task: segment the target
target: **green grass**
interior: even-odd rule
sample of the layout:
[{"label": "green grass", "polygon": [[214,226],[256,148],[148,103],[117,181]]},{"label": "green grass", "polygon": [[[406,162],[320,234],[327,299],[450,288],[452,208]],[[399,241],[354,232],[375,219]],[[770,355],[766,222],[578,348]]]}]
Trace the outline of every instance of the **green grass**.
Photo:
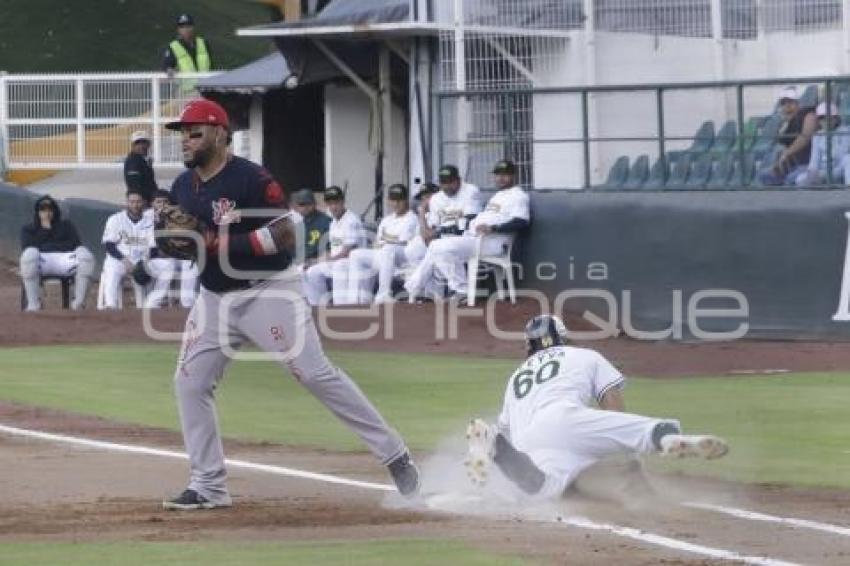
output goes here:
[{"label": "green grass", "polygon": [[[626,391],[627,407],[638,414],[679,418],[687,431],[719,433],[728,439],[733,449],[728,457],[708,465],[677,461],[664,467],[749,482],[773,482],[817,486],[850,487],[850,427],[846,418],[846,401],[850,396],[850,376],[843,374],[798,374],[778,376],[670,379],[632,379]],[[175,429],[179,427],[170,383],[177,351],[174,345],[38,347],[0,350],[0,399],[69,410],[129,422]],[[336,352],[331,357],[355,379],[381,411],[417,451],[433,449],[442,437],[460,433],[471,414],[494,415],[499,409],[507,375],[514,369],[514,361],[449,356]],[[218,394],[223,431],[229,437],[347,450],[362,450],[359,440],[333,418],[312,397],[272,363],[236,362],[228,371]]]},{"label": "green grass", "polygon": [[187,543],[0,543],[0,565],[52,566],[59,563],[65,566],[89,566],[93,564],[105,566],[191,566],[291,564],[316,566],[345,564],[351,566],[384,564],[391,565],[403,564],[413,566],[439,563],[490,566],[521,564],[525,562],[479,551],[453,541],[416,539],[354,542],[340,542],[326,541],[283,543],[221,543],[209,544]]},{"label": "green grass", "polygon": [[235,28],[271,22],[271,12],[269,8],[251,0],[100,0],[94,1],[42,0],[3,0],[0,21],[0,69],[12,73],[100,71],[145,71],[160,70],[162,54],[167,44],[175,35],[177,16],[184,11],[194,15],[197,33],[210,40],[215,68],[230,68],[247,63],[269,52],[274,47],[267,39],[236,38]]}]

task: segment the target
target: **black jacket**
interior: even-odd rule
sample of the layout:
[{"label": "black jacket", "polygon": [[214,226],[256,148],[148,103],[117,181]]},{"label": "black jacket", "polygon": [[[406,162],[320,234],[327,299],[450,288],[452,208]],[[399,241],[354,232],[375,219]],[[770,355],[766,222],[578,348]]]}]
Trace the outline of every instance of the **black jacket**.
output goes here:
[{"label": "black jacket", "polygon": [[143,156],[134,152],[130,152],[126,158],[124,164],[124,173],[125,183],[128,190],[132,189],[141,193],[149,204],[152,200],[153,196],[158,187],[155,180],[153,168],[147,159]]},{"label": "black jacket", "polygon": [[[21,248],[35,247],[41,252],[71,252],[81,245],[81,241],[77,231],[73,224],[69,221],[61,219],[61,212],[57,203],[48,194],[37,200],[34,207],[34,219],[32,224],[25,225],[21,230]],[[41,226],[38,214],[38,208],[44,202],[50,203],[55,210],[50,229],[46,229]]]}]

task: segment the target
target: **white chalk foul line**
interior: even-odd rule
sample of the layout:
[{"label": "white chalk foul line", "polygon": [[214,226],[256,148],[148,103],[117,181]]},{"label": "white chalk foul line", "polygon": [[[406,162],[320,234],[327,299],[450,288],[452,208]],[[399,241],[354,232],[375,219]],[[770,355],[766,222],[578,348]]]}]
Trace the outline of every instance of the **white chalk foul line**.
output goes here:
[{"label": "white chalk foul line", "polygon": [[[74,445],[91,448],[95,448],[118,452],[140,454],[186,460],[188,455],[181,452],[138,446],[127,445],[35,431],[0,425],[0,431],[8,434]],[[310,472],[273,465],[260,464],[236,459],[225,459],[227,467],[259,471],[282,476],[293,477],[383,491],[395,491],[395,488],[389,485],[348,479],[330,475]]]},{"label": "white chalk foul line", "polygon": [[736,552],[699,545],[642,531],[638,529],[616,525],[596,523],[583,518],[575,517],[561,517],[560,522],[574,526],[594,530],[601,530],[636,540],[650,543],[669,548],[719,559],[723,559],[737,561],[758,566],[799,566],[798,564],[767,557],[755,556],[747,556]]},{"label": "white chalk foul line", "polygon": [[781,517],[737,508],[722,506],[708,503],[692,502],[686,502],[682,506],[710,511],[749,520],[775,523],[790,526],[815,530],[845,536],[850,536],[850,528],[840,526],[821,522],[802,519]]},{"label": "white chalk foul line", "polygon": [[[574,526],[591,530],[604,531],[609,533],[662,547],[715,558],[735,560],[758,566],[800,566],[794,563],[763,557],[747,556],[731,551],[698,545],[628,527],[594,522],[584,518],[553,516],[529,516],[531,519]],[[184,453],[147,447],[128,445],[23,429],[0,424],[0,432],[12,435],[117,452],[147,455],[186,460],[188,456]],[[264,472],[273,474],[383,491],[396,491],[391,485],[354,480],[278,466],[260,464],[239,460],[227,459],[226,464],[231,467]]]}]

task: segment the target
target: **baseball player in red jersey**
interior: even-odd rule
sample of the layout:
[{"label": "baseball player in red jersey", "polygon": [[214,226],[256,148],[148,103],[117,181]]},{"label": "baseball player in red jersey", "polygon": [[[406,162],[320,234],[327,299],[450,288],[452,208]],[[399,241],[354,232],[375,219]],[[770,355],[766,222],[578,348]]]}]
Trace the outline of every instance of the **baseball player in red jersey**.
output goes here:
[{"label": "baseball player in red jersey", "polygon": [[[270,354],[324,405],[362,439],[374,455],[386,466],[402,495],[413,495],[419,488],[419,474],[401,437],[387,423],[348,375],[330,363],[322,349],[310,309],[303,296],[301,274],[293,265],[298,215],[287,210],[283,190],[265,169],[251,162],[228,153],[230,137],[228,117],[223,108],[210,100],[195,100],[184,108],[179,119],[166,126],[181,133],[183,157],[187,170],[172,183],[171,201],[207,225],[203,237],[208,254],[199,261],[201,292],[188,317],[175,376],[175,387],[185,445],[190,459],[191,474],[188,486],[180,495],[163,503],[166,509],[207,509],[232,505],[227,487],[223,452],[213,394],[234,351],[248,340]],[[266,218],[253,215],[250,210],[265,209]]]}]

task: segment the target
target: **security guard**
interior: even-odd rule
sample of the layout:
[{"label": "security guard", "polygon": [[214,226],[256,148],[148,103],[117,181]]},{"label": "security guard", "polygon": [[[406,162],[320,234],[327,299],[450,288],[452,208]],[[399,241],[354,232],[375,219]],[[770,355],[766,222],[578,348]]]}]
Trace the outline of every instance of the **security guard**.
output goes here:
[{"label": "security guard", "polygon": [[177,73],[205,72],[212,69],[212,61],[208,42],[201,37],[194,34],[194,22],[192,16],[188,14],[181,14],[177,20],[177,31],[178,37],[171,42],[165,52],[163,63],[164,70],[170,75]]}]

